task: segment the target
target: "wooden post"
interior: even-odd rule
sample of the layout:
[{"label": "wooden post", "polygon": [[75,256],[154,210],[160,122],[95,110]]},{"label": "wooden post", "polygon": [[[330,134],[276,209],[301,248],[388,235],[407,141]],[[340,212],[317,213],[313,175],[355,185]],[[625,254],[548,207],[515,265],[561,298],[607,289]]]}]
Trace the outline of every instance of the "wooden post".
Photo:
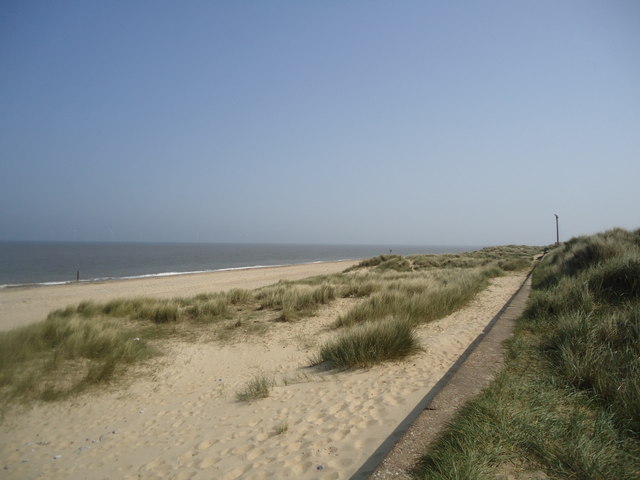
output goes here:
[{"label": "wooden post", "polygon": [[79,276],[80,278],[79,271],[79,270],[77,270],[76,281],[79,282]]},{"label": "wooden post", "polygon": [[557,236],[556,245],[557,246],[560,244],[559,239],[559,227],[558,220],[559,218],[557,214],[553,214],[555,215],[556,223],[556,232]]}]

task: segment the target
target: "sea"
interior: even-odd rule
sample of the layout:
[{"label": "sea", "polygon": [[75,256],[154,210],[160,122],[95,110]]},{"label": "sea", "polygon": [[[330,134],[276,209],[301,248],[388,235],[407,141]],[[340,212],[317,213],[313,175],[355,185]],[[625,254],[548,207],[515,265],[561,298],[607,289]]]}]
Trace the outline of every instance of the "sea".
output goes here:
[{"label": "sea", "polygon": [[256,268],[330,261],[363,259],[390,253],[405,255],[416,254],[456,253],[478,249],[482,247],[445,246],[339,245],[255,244],[207,243],[128,243],[112,242],[108,243],[80,242],[0,242],[0,288],[23,286],[52,285],[76,282],[86,282],[174,275],[237,269]]}]

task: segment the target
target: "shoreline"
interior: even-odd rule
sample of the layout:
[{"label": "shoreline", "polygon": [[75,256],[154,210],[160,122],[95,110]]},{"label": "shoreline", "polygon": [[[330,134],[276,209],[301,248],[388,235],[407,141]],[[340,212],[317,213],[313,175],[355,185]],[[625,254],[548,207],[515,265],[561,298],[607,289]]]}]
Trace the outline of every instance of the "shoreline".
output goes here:
[{"label": "shoreline", "polygon": [[200,272],[188,272],[165,275],[159,274],[148,276],[62,283],[51,285],[24,285],[0,289],[0,332],[44,320],[49,312],[85,301],[103,302],[117,298],[135,297],[171,298],[192,296],[202,293],[218,292],[236,288],[255,289],[283,280],[298,280],[303,278],[340,272],[353,265],[357,264],[360,260],[342,260],[338,261],[317,262],[287,265],[232,268]]},{"label": "shoreline", "polygon": [[267,265],[256,265],[236,267],[228,267],[216,269],[189,271],[162,272],[136,275],[130,275],[119,277],[100,277],[88,279],[58,281],[36,282],[12,284],[0,284],[0,292],[3,290],[28,289],[46,287],[52,287],[66,285],[102,283],[141,279],[167,277],[222,272],[246,270],[275,268],[288,267],[302,265],[308,265],[328,263],[349,262],[359,262],[363,259],[341,259],[337,260],[322,260],[298,263],[294,263]]},{"label": "shoreline", "polygon": [[[281,478],[316,479],[321,469],[323,478],[341,480],[351,478],[455,362],[520,286],[526,274],[517,271],[495,279],[466,306],[446,317],[417,327],[416,334],[423,349],[405,361],[391,361],[369,368],[341,372],[309,370],[309,357],[335,333],[328,328],[339,316],[361,300],[347,297],[326,305],[303,322],[273,322],[263,334],[257,336],[240,332],[236,342],[176,341],[166,344],[165,355],[133,369],[122,383],[59,402],[36,404],[27,409],[12,411],[0,426],[0,453],[8,479],[41,476],[58,479],[104,478],[180,478],[196,480],[219,478],[224,480]],[[258,374],[275,380],[269,396],[249,403],[238,402],[234,395]],[[346,264],[338,261],[337,269],[346,269]],[[308,272],[308,266],[293,267]]]}]

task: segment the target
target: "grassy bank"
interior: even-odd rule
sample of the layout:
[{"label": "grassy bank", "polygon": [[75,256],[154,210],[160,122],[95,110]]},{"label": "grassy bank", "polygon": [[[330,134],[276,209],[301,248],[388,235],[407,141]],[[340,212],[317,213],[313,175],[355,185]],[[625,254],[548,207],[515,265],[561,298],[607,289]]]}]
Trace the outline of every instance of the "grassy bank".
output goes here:
[{"label": "grassy bank", "polygon": [[391,316],[384,319],[356,326],[322,346],[315,363],[329,362],[334,368],[345,369],[350,368],[367,367],[383,361],[403,358],[420,349],[419,345],[414,335],[413,329],[414,325],[412,321],[406,318],[399,318]]},{"label": "grassy bank", "polygon": [[450,479],[523,478],[542,472],[552,479],[640,479],[640,231],[633,232],[617,229],[592,236],[575,238],[555,249],[544,259],[534,273],[532,294],[527,308],[508,347],[507,366],[493,384],[465,407],[435,445],[423,458],[415,479]]},{"label": "grassy bank", "polygon": [[532,256],[540,250],[533,247],[522,247],[511,246],[490,248],[462,254],[396,256],[384,255],[364,261],[349,270],[358,284],[366,287],[368,298],[337,318],[333,327],[340,330],[338,337],[325,343],[314,360],[315,363],[325,363],[339,369],[366,367],[383,361],[404,358],[419,349],[413,330],[417,325],[435,320],[450,314],[468,303],[476,294],[487,286],[490,278],[503,274],[508,271],[530,267]]},{"label": "grassy bank", "polygon": [[131,298],[113,300],[105,303],[85,302],[52,312],[44,322],[0,334],[0,400],[6,403],[12,400],[58,399],[116,379],[131,365],[163,353],[169,338],[180,341],[241,341],[249,335],[264,333],[276,322],[298,322],[315,315],[320,308],[340,298],[350,298],[356,301],[355,307],[335,321],[336,340],[321,347],[317,362],[327,362],[337,368],[359,367],[390,359],[402,358],[416,350],[413,329],[415,325],[444,316],[464,305],[494,277],[512,269],[526,268],[538,248],[509,246],[491,248],[463,254],[445,255],[382,256],[368,260],[341,274],[314,277],[296,282],[283,282],[253,291],[236,289],[225,292],[170,299]]}]

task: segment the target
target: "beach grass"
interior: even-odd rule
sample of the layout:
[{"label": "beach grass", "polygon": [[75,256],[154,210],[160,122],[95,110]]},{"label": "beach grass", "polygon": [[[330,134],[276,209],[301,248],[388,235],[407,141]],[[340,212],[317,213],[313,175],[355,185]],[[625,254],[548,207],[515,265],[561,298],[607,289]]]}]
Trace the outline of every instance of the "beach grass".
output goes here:
[{"label": "beach grass", "polygon": [[342,333],[335,339],[323,345],[313,363],[318,364],[326,362],[332,367],[337,369],[364,368],[384,361],[401,359],[419,350],[420,346],[414,334],[413,323],[410,319],[390,317],[356,326]]},{"label": "beach grass", "polygon": [[365,260],[346,271],[355,271],[366,269],[402,271],[418,271],[428,269],[459,268],[469,268],[485,266],[493,262],[501,262],[509,269],[527,268],[530,264],[530,258],[541,251],[540,247],[516,245],[509,245],[505,246],[487,247],[480,250],[455,254],[442,254],[410,255],[403,257],[396,255],[383,255]]},{"label": "beach grass", "polygon": [[157,353],[148,340],[152,335],[147,327],[117,320],[98,318],[87,318],[75,315],[67,317],[51,317],[45,321],[10,331],[0,333],[0,398],[7,400],[24,397],[51,400],[64,397],[72,393],[80,392],[90,386],[109,381],[125,366],[151,357]]},{"label": "beach grass", "polygon": [[336,319],[332,328],[347,330],[321,346],[318,354],[311,361],[316,364],[325,363],[337,369],[367,367],[384,361],[404,358],[419,349],[413,330],[417,325],[441,318],[464,306],[489,284],[490,279],[510,271],[530,268],[533,256],[541,250],[533,247],[507,246],[490,248],[464,254],[428,255],[415,255],[404,257],[397,255],[383,255],[363,261],[345,272],[358,280],[356,285],[366,286],[363,294],[351,284],[338,289],[344,296],[362,296],[367,298]]},{"label": "beach grass", "polygon": [[274,385],[273,379],[263,374],[258,374],[253,377],[245,386],[236,393],[236,399],[241,402],[249,402],[269,397],[271,389]]},{"label": "beach grass", "polygon": [[407,318],[417,325],[445,316],[468,303],[477,293],[488,285],[488,279],[500,273],[494,266],[490,268],[465,270],[448,270],[444,272],[431,272],[417,273],[401,276],[381,275],[381,285],[376,289],[378,293],[374,294],[366,301],[357,305],[336,320],[334,328],[353,326],[360,323],[378,320],[392,314]]},{"label": "beach grass", "polygon": [[281,435],[285,433],[289,430],[289,426],[288,422],[285,421],[280,423],[276,425],[272,434],[272,436],[274,436]]},{"label": "beach grass", "polygon": [[303,317],[309,316],[314,314],[320,306],[328,303],[336,298],[335,290],[331,285],[324,283],[314,288],[304,285],[296,285],[289,282],[282,282],[273,287],[268,287],[259,291],[256,296],[260,303],[260,308],[272,308],[280,311],[281,313],[278,319],[282,321],[293,321]]},{"label": "beach grass", "polygon": [[592,236],[575,238],[555,249],[542,261],[534,273],[532,294],[526,310],[509,344],[506,368],[490,386],[459,413],[435,445],[426,453],[414,475],[416,479],[454,479],[496,478],[516,472],[523,475],[541,472],[551,478],[634,479],[640,475],[640,305],[638,285],[638,256],[640,252],[640,232],[616,229]]},{"label": "beach grass", "polygon": [[[103,303],[88,301],[51,312],[45,321],[0,334],[0,400],[53,400],[117,379],[130,365],[161,354],[165,349],[163,342],[168,338],[191,342],[212,339],[225,342],[241,341],[251,335],[263,335],[274,321],[303,321],[340,297],[357,300],[356,306],[337,320],[334,327],[343,327],[342,348],[353,348],[352,360],[337,360],[341,354],[336,349],[332,362],[338,368],[369,365],[387,359],[400,358],[415,350],[407,328],[448,314],[467,303],[474,295],[488,284],[488,279],[510,269],[527,267],[540,248],[508,246],[452,255],[381,256],[363,262],[343,273],[314,277],[295,282],[285,281],[256,290],[232,289],[227,292],[204,294],[183,298],[164,299],[135,297],[117,299]],[[366,343],[376,334],[391,335],[389,345]],[[329,346],[325,345],[325,355],[329,356]],[[362,353],[368,348],[369,358]]]}]

